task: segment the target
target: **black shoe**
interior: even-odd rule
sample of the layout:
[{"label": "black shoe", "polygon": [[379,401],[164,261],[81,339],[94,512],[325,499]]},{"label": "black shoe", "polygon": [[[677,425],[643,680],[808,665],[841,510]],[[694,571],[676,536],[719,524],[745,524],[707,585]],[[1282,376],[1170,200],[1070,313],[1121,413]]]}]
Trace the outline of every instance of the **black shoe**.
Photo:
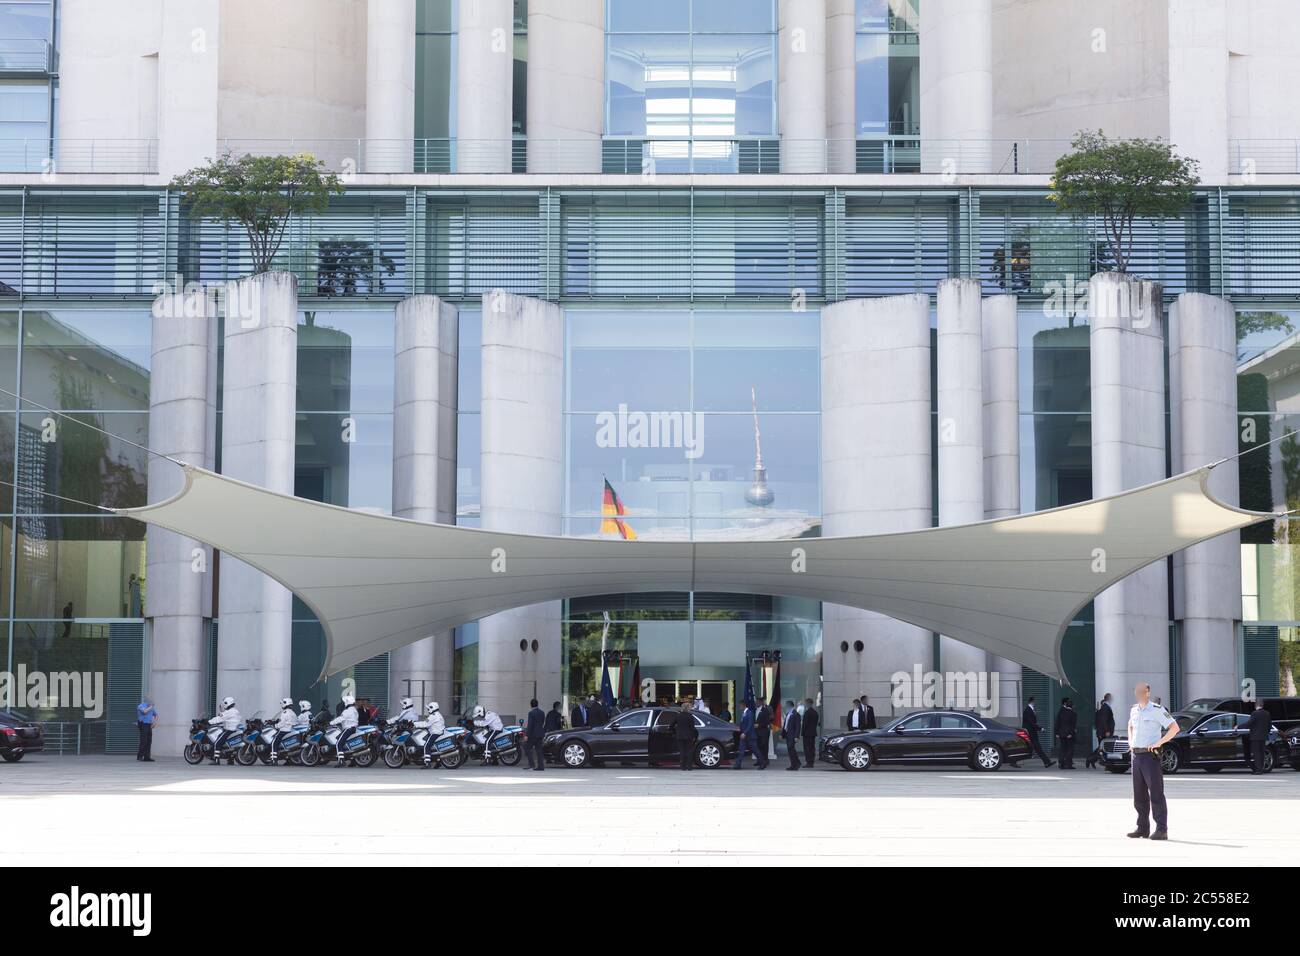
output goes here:
[{"label": "black shoe", "polygon": [[1150,839],[1154,841],[1164,841],[1168,839],[1167,830],[1162,828],[1156,830],[1151,834]]},{"label": "black shoe", "polygon": [[1043,765],[1044,769],[1049,768],[1056,762],[1049,759],[1044,761]]},{"label": "black shoe", "polygon": [[144,762],[155,762],[153,758],[149,757],[143,757],[145,758],[141,758],[143,763]]},{"label": "black shoe", "polygon": [[1148,831],[1144,831],[1140,829],[1136,829],[1126,835],[1130,838],[1149,838],[1150,834]]}]

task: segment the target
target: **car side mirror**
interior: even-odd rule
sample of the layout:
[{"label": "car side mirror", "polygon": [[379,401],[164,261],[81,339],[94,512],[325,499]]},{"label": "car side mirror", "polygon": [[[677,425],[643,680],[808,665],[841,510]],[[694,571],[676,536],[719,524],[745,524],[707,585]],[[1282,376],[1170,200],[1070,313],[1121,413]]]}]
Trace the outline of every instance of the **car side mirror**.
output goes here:
[{"label": "car side mirror", "polygon": [[893,733],[900,734],[904,732],[904,729],[901,725],[894,728]]}]

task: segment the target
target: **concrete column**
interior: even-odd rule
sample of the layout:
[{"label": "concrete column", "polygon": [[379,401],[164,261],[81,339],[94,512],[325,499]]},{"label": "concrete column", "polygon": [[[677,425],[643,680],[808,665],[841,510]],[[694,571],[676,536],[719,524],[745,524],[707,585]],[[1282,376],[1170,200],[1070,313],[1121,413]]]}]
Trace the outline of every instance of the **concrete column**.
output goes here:
[{"label": "concrete column", "polygon": [[[160,754],[178,754],[187,740],[190,719],[204,711],[206,699],[204,676],[206,653],[205,596],[211,592],[211,549],[197,541],[150,525],[146,530],[146,613],[150,627],[150,670],[148,691],[159,711],[153,743]],[[199,467],[212,468],[214,454],[213,409],[209,363],[216,313],[206,295],[167,294],[154,301],[150,374],[150,450]],[[170,498],[183,487],[183,469],[164,458],[150,457],[148,464],[148,501],[153,504]]]},{"label": "concrete column", "polygon": [[826,28],[826,125],[828,173],[852,173],[856,171],[856,57],[855,0],[826,0],[827,13]]},{"label": "concrete column", "polygon": [[[455,492],[458,332],[456,307],[432,295],[414,295],[397,303],[395,320],[393,515],[428,522],[455,523]],[[434,700],[450,708],[453,644],[452,631],[444,631],[389,653],[390,704],[409,694],[419,705]]]},{"label": "concrete column", "polygon": [[[885,298],[848,300],[823,307],[821,315],[821,429],[823,532],[826,536],[893,532],[931,527],[932,514],[929,297],[921,293]],[[866,692],[881,718],[890,714],[891,675],[901,670],[910,674],[918,662],[926,672],[933,665],[931,632],[880,614],[827,603],[823,605],[823,714],[846,713],[849,700]],[[856,640],[866,645],[861,653],[853,648]]]},{"label": "concrete column", "polygon": [[513,83],[513,5],[511,0],[459,0],[459,22],[457,42],[457,100],[456,171],[463,173],[505,173],[511,170]]},{"label": "concrete column", "polygon": [[[983,429],[983,369],[981,285],[978,279],[952,278],[939,282],[936,300],[937,314],[937,493],[940,526],[982,522],[985,510]],[[988,654],[983,650],[945,636],[940,638],[940,671],[984,675],[988,670]]]},{"label": "concrete column", "polygon": [[[1093,498],[1103,497],[1166,478],[1163,310],[1160,285],[1112,273],[1093,275],[1089,289]],[[1100,594],[1095,601],[1095,635],[1096,695],[1111,692],[1119,702],[1127,699],[1138,680],[1151,683],[1153,695],[1170,705],[1168,670],[1168,579],[1166,562],[1161,561],[1137,571]]]},{"label": "concrete column", "polygon": [[922,52],[920,67],[920,111],[923,139],[922,172],[996,173],[990,166],[993,133],[992,0],[962,0],[958,2],[922,2],[918,38]]},{"label": "concrete column", "polygon": [[[221,473],[277,492],[293,494],[294,482],[296,400],[297,289],[295,277],[287,272],[269,272],[239,281],[239,305],[232,303],[225,312]],[[287,589],[245,563],[223,553],[220,566],[217,697],[234,696],[245,714],[271,707],[290,691],[291,625],[291,594]]]},{"label": "concrete column", "polygon": [[780,136],[781,171],[787,173],[824,173],[826,168],[827,102],[827,0],[779,0],[778,129]]},{"label": "concrete column", "polygon": [[[1015,295],[999,295],[985,299],[982,308],[983,345],[984,481],[984,518],[991,519],[1011,516],[1020,512],[1020,496],[1018,302]],[[989,665],[999,676],[999,716],[1017,720],[1021,712],[1022,665],[995,655],[989,655]]]},{"label": "concrete column", "polygon": [[[1204,294],[1184,293],[1169,309],[1170,432],[1172,469],[1175,473],[1193,469],[1237,454],[1235,313],[1231,302]],[[1183,695],[1186,700],[1212,696],[1230,696],[1240,693],[1236,634],[1241,614],[1240,536],[1232,532],[1194,546],[1173,557],[1175,618],[1182,621]],[[1238,505],[1238,471],[1235,465],[1226,465],[1210,473],[1210,489],[1219,501]]]},{"label": "concrete column", "polygon": [[159,49],[158,104],[159,176],[169,178],[201,164],[218,153],[219,54],[220,0],[174,0],[160,5],[162,19]]},{"label": "concrete column", "polygon": [[[481,521],[483,529],[535,534],[560,534],[564,468],[563,413],[563,310],[553,303],[497,291],[483,295],[482,329],[481,468]],[[559,602],[546,602],[497,614],[479,621],[479,702],[503,715],[523,715],[532,696],[549,703],[560,698],[561,635]]]},{"label": "concrete column", "polygon": [[413,168],[415,122],[416,0],[367,0],[366,73],[366,100],[365,149],[359,160],[363,173],[387,173],[408,172]]},{"label": "concrete column", "polygon": [[602,170],[601,141],[604,128],[605,66],[605,0],[529,0],[528,15],[527,105],[528,167],[529,173],[598,173]]}]

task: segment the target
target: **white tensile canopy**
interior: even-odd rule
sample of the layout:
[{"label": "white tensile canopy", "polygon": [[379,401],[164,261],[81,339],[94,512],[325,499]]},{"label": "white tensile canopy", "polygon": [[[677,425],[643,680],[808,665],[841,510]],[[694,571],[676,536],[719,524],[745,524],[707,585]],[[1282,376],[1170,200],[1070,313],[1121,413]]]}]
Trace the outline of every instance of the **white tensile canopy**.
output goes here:
[{"label": "white tensile canopy", "polygon": [[426,523],[357,511],[276,493],[188,465],[183,490],[164,502],[116,512],[204,542],[263,571],[299,596],[317,615],[328,639],[324,676],[444,630],[508,609],[561,598],[628,592],[700,590],[797,596],[871,610],[957,639],[1062,680],[1061,638],[1077,611],[1101,591],[1132,572],[1183,548],[1276,515],[1239,510],[1212,499],[1206,486],[1212,465],[1120,494],[1047,511],[959,526],[855,537],[720,541],[632,541],[524,535]]}]

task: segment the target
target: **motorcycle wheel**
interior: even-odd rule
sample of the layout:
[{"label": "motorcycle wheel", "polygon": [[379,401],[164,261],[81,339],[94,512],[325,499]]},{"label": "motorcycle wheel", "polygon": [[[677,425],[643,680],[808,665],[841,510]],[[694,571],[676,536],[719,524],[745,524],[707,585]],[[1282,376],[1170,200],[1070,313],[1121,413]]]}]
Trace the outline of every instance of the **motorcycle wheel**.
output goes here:
[{"label": "motorcycle wheel", "polygon": [[374,764],[376,758],[373,750],[367,747],[359,751],[352,756],[352,760],[355,765],[359,767],[369,767]]},{"label": "motorcycle wheel", "polygon": [[183,749],[183,757],[186,763],[190,765],[197,765],[201,763],[203,759],[203,755],[198,745],[194,743],[190,743]]},{"label": "motorcycle wheel", "polygon": [[321,763],[322,758],[319,746],[313,743],[305,745],[302,751],[300,759],[303,765],[309,767],[314,767]]},{"label": "motorcycle wheel", "polygon": [[517,746],[511,751],[496,754],[498,759],[502,765],[512,767],[518,765],[522,758],[522,750]]},{"label": "motorcycle wheel", "polygon": [[258,759],[265,765],[271,765],[279,761],[272,761],[269,750],[258,754]]},{"label": "motorcycle wheel", "polygon": [[466,757],[464,751],[457,747],[452,750],[452,752],[445,755],[440,755],[438,759],[438,765],[443,768],[451,770],[457,769],[464,764]]},{"label": "motorcycle wheel", "polygon": [[290,765],[296,765],[301,766],[302,764],[301,751],[297,751],[290,754],[286,759],[286,763]]},{"label": "motorcycle wheel", "polygon": [[255,749],[249,746],[242,746],[235,754],[235,759],[238,764],[242,766],[253,766],[257,761],[257,755]]},{"label": "motorcycle wheel", "polygon": [[385,750],[383,759],[386,766],[392,769],[399,769],[405,765],[406,761],[405,748],[393,746]]}]

